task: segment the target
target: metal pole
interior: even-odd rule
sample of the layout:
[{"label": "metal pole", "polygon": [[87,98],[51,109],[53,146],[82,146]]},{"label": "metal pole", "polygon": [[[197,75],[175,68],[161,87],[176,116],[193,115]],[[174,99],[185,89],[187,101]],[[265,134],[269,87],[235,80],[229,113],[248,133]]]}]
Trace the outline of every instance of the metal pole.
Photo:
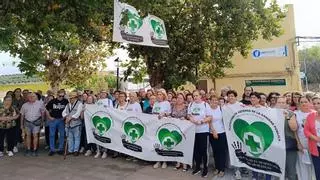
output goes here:
[{"label": "metal pole", "polygon": [[117,85],[117,91],[119,91],[119,62],[117,62],[117,82],[116,87]]},{"label": "metal pole", "polygon": [[304,71],[305,75],[305,81],[306,91],[309,91],[308,86],[307,70],[306,62],[307,52],[307,48],[305,49],[304,62],[304,69],[305,73]]}]

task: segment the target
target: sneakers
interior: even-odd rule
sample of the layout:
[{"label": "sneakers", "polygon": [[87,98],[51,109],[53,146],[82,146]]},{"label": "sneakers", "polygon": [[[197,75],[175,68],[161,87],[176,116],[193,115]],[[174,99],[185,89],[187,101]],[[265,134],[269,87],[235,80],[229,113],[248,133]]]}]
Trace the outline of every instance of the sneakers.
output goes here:
[{"label": "sneakers", "polygon": [[214,175],[218,175],[219,174],[219,170],[215,169],[213,173]]},{"label": "sneakers", "polygon": [[57,153],[60,155],[64,155],[64,151],[63,150],[59,150]]},{"label": "sneakers", "polygon": [[178,162],[175,167],[174,170],[179,170],[181,166],[181,163]]},{"label": "sneakers", "polygon": [[225,175],[224,171],[220,171],[218,175],[218,177],[223,177]]},{"label": "sneakers", "polygon": [[15,156],[14,155],[12,151],[11,151],[9,151],[7,152],[9,157]]},{"label": "sneakers", "polygon": [[205,178],[208,176],[208,169],[206,168],[204,168],[201,175],[204,179]]},{"label": "sneakers", "polygon": [[13,151],[14,153],[18,153],[18,149],[17,146],[14,146]]},{"label": "sneakers", "polygon": [[93,157],[95,158],[99,158],[100,156],[100,152],[97,152],[95,156]]},{"label": "sneakers", "polygon": [[152,166],[154,167],[152,168],[156,169],[160,167],[161,163],[159,162],[158,162]]},{"label": "sneakers", "polygon": [[55,153],[56,152],[50,151],[49,150],[48,156],[53,156]]},{"label": "sneakers", "polygon": [[181,171],[185,172],[188,171],[188,165],[187,164],[183,164],[183,170]]},{"label": "sneakers", "polygon": [[125,159],[128,161],[134,160],[133,159],[133,157],[129,156]]},{"label": "sneakers", "polygon": [[37,157],[38,155],[38,151],[36,150],[35,149],[32,153],[33,158],[34,157]]},{"label": "sneakers", "polygon": [[241,174],[239,170],[236,170],[235,175],[235,179],[237,180],[241,180],[242,179]]},{"label": "sneakers", "polygon": [[72,154],[75,156],[79,156],[79,152],[77,151]]},{"label": "sneakers", "polygon": [[164,162],[162,164],[162,169],[166,169],[167,168],[167,164],[168,163]]},{"label": "sneakers", "polygon": [[192,175],[198,175],[201,171],[201,169],[195,169],[192,173]]},{"label": "sneakers", "polygon": [[85,154],[86,158],[87,157],[92,155],[92,151],[91,150],[87,150]]},{"label": "sneakers", "polygon": [[107,153],[105,152],[104,151],[101,158],[104,159],[108,158],[107,157]]},{"label": "sneakers", "polygon": [[3,152],[0,151],[0,157],[3,157],[4,156]]},{"label": "sneakers", "polygon": [[26,150],[24,155],[28,157],[32,155],[31,150],[28,149]]},{"label": "sneakers", "polygon": [[81,147],[80,151],[78,152],[82,154],[83,152],[84,154],[85,148],[83,147]]}]

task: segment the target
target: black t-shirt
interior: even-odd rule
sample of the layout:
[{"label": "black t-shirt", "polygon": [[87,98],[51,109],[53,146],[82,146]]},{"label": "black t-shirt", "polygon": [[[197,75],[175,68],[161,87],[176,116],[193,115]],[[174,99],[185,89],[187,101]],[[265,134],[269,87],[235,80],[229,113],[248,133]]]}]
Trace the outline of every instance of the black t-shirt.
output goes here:
[{"label": "black t-shirt", "polygon": [[243,98],[240,102],[245,105],[251,105],[251,101],[249,101],[244,99]]},{"label": "black t-shirt", "polygon": [[68,103],[69,103],[67,99],[62,99],[60,102],[58,99],[54,99],[50,101],[49,101],[47,105],[46,104],[46,108],[49,112],[51,117],[56,118],[62,118],[62,113]]}]

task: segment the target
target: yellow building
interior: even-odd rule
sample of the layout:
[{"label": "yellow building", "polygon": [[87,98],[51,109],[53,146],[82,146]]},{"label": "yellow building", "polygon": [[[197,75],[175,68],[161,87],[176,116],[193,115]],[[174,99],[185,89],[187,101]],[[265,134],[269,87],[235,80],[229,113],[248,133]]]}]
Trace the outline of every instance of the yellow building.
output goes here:
[{"label": "yellow building", "polygon": [[245,58],[239,54],[235,54],[232,60],[234,67],[226,70],[226,75],[223,79],[207,80],[204,87],[204,81],[200,82],[200,87],[203,87],[208,90],[211,88],[215,88],[218,93],[222,87],[229,86],[240,94],[242,93],[245,86],[252,86],[255,91],[267,93],[274,91],[281,93],[294,90],[301,91],[300,71],[295,40],[296,35],[295,30],[293,5],[288,5],[288,10],[287,17],[284,19],[283,24],[284,33],[279,37],[275,38],[271,41],[260,39],[257,41],[253,42],[253,48],[248,54],[247,58]]}]

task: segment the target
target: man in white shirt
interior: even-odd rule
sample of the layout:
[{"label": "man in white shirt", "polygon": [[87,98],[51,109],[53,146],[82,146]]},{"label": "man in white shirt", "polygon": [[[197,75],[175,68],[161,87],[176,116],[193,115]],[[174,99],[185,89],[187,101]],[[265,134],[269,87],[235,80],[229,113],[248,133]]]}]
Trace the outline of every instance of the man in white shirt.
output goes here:
[{"label": "man in white shirt", "polygon": [[66,132],[68,139],[68,153],[78,157],[79,154],[79,150],[81,134],[82,122],[80,118],[80,115],[83,108],[83,106],[82,102],[78,100],[78,96],[76,92],[72,92],[70,93],[69,94],[69,102],[62,113],[63,118],[65,118],[66,126]]}]

